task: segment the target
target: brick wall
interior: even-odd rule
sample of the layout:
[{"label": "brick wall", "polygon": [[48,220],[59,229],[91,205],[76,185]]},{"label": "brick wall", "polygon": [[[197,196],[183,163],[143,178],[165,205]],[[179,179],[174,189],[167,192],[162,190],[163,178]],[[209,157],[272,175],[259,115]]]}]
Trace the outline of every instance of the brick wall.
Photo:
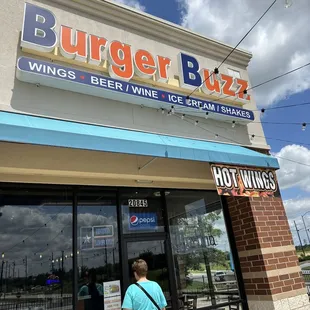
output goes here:
[{"label": "brick wall", "polygon": [[305,286],[303,277],[301,273],[286,214],[281,198],[262,198],[240,197],[227,197],[227,202],[237,246],[246,292],[248,299],[252,296],[273,296],[278,294],[287,295],[305,292]]}]

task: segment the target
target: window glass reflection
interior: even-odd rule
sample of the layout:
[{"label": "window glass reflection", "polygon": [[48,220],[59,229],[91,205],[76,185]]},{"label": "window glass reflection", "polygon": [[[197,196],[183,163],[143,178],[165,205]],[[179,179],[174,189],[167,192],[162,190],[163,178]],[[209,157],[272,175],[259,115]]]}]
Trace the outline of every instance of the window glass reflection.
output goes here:
[{"label": "window glass reflection", "polygon": [[0,250],[1,254],[0,285],[1,294],[0,303],[0,309],[25,309],[39,307],[46,309],[55,307],[62,309],[72,305],[72,197],[70,191],[62,190],[47,190],[43,187],[33,188],[22,187],[16,189],[2,188],[0,196]]},{"label": "window glass reflection", "polygon": [[201,308],[228,302],[238,299],[239,294],[230,253],[229,243],[220,202],[216,193],[208,192],[172,191],[167,197],[167,205],[169,216],[170,229],[172,246],[176,270],[177,285],[179,293],[179,297],[185,305],[190,299],[195,304],[197,308]]},{"label": "window glass reflection", "polygon": [[119,245],[117,219],[116,197],[115,193],[105,192],[100,192],[88,190],[87,192],[79,194],[78,199],[78,263],[79,279],[78,288],[79,310],[104,310],[104,283],[116,280],[120,280]]}]

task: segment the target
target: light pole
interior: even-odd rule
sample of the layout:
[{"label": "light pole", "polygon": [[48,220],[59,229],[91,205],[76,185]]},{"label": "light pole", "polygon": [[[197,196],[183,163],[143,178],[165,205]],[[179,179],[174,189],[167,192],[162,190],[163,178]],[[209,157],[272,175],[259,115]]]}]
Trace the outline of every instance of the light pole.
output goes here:
[{"label": "light pole", "polygon": [[310,212],[310,211],[307,211],[306,213],[302,215],[302,219],[305,231],[306,231],[307,238],[308,240],[308,244],[310,244],[310,239],[308,231],[306,227],[305,221],[304,218],[306,214]]},{"label": "light pole", "polygon": [[305,255],[305,253],[303,245],[300,237],[299,230],[295,221],[294,222],[295,228],[298,236],[301,248],[303,252],[304,257]]}]

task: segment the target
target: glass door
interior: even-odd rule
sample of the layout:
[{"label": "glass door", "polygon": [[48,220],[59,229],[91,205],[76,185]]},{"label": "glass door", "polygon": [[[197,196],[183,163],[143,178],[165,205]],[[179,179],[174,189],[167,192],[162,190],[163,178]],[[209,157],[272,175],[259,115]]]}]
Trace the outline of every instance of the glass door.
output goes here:
[{"label": "glass door", "polygon": [[132,270],[132,265],[136,259],[141,259],[145,260],[148,266],[148,274],[147,276],[148,280],[157,282],[162,289],[167,301],[168,305],[170,304],[170,285],[168,269],[168,260],[166,254],[166,242],[164,239],[160,240],[156,239],[151,239],[147,240],[138,238],[140,239],[131,239],[126,242],[127,262],[125,277],[128,286],[136,282]]}]

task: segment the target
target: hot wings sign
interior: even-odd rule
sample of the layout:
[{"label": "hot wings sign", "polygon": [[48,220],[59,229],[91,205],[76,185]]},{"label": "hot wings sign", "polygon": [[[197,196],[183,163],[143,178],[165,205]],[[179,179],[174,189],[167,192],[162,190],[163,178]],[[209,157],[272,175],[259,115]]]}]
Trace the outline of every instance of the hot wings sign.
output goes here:
[{"label": "hot wings sign", "polygon": [[275,171],[273,170],[253,168],[232,166],[222,165],[212,165],[211,168],[214,180],[216,184],[217,190],[219,195],[232,196],[262,197],[275,197],[280,195],[277,181]]}]

